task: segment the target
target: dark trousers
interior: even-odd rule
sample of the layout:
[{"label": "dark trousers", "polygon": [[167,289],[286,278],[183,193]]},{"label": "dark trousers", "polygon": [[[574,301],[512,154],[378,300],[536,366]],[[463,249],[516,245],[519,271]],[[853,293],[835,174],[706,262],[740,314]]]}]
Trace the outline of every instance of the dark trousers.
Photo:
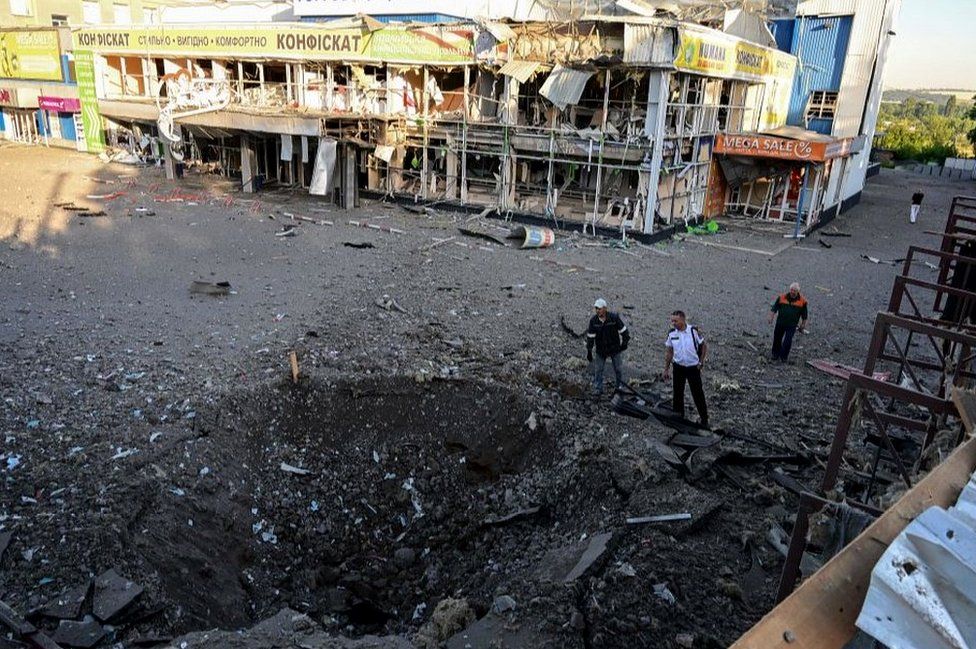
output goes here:
[{"label": "dark trousers", "polygon": [[791,349],[794,335],[797,328],[796,326],[784,326],[777,323],[774,329],[772,349],[772,356],[774,360],[778,360],[787,361]]},{"label": "dark trousers", "polygon": [[684,397],[685,383],[688,383],[702,424],[707,426],[708,420],[707,407],[703,388],[700,368],[696,366],[688,367],[674,363],[673,368],[673,411],[684,417]]}]

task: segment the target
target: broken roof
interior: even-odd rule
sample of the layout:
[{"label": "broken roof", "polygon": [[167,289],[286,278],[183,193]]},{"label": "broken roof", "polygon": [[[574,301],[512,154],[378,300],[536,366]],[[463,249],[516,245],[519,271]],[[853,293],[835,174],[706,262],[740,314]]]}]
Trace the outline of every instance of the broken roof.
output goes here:
[{"label": "broken roof", "polygon": [[528,81],[544,64],[539,62],[531,61],[511,60],[504,64],[499,70],[500,75],[510,76],[521,83]]},{"label": "broken roof", "polygon": [[560,110],[564,109],[569,105],[574,105],[578,103],[588,80],[594,74],[594,70],[578,70],[557,65],[546,80],[540,89],[540,94],[554,104]]}]

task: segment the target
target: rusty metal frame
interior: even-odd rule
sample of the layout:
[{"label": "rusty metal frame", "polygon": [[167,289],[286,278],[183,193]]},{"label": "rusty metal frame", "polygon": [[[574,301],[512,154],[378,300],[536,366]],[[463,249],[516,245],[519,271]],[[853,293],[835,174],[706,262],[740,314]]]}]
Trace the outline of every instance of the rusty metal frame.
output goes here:
[{"label": "rusty metal frame", "polygon": [[[941,244],[941,252],[946,253],[955,253],[965,239],[952,236],[958,234],[976,236],[976,197],[955,196],[952,201],[947,219]],[[948,268],[942,266],[937,280],[938,284],[946,284],[948,277]],[[941,296],[934,306],[935,310],[942,311]],[[965,227],[969,224],[973,227]]]},{"label": "rusty metal frame", "polygon": [[[811,515],[824,509],[824,496],[838,485],[846,461],[845,454],[852,429],[863,419],[871,422],[879,433],[872,471],[860,499],[846,493],[847,502],[855,506],[868,507],[883,451],[907,487],[911,487],[925,448],[931,443],[937,430],[951,417],[958,417],[956,406],[949,396],[949,386],[976,383],[976,324],[942,319],[947,297],[954,296],[961,302],[959,313],[976,312],[976,293],[948,285],[960,264],[965,264],[965,273],[976,272],[976,259],[957,253],[962,241],[976,240],[976,198],[954,197],[939,250],[911,246],[900,276],[895,278],[887,311],[878,313],[862,374],[853,372],[847,382],[819,494],[801,493],[796,519],[781,577],[777,600],[781,601],[791,593],[799,576],[801,559],[806,548]],[[891,427],[905,429],[911,434],[925,433],[916,458],[905,458],[897,449],[890,434]],[[913,277],[912,272],[926,256],[938,259],[939,280],[933,282]],[[893,383],[872,378],[879,363],[893,363],[898,367]],[[917,358],[911,355],[914,337],[925,338],[934,352],[934,357]],[[931,311],[923,309],[912,290],[934,292]],[[929,392],[918,376],[923,372],[939,373],[938,386]],[[905,414],[910,409],[924,411],[923,418]],[[905,332],[908,336],[901,342],[895,332]],[[902,384],[903,377],[907,377],[907,386]]]},{"label": "rusty metal frame", "polygon": [[[945,319],[943,299],[951,295],[967,299],[976,300],[976,294],[953,287],[947,283],[950,279],[949,272],[952,271],[952,280],[963,265],[963,285],[967,283],[971,275],[976,273],[976,259],[955,253],[916,246],[910,246],[900,277],[895,277],[895,287],[888,302],[888,311],[902,315],[910,315],[900,312],[901,293],[907,293],[909,284],[936,291],[931,314],[924,317],[916,302],[914,317],[925,320],[942,323],[950,322],[964,328],[976,330],[976,324],[960,322],[958,318],[950,320]],[[939,278],[935,283],[914,276],[912,272],[921,262],[928,268],[936,266],[922,257],[930,257],[938,259]],[[927,282],[919,285],[915,282]]]}]

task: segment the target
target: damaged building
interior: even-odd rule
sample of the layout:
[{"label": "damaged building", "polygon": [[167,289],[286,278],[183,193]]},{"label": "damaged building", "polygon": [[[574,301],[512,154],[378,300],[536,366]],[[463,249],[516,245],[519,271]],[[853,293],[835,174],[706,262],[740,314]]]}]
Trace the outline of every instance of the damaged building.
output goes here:
[{"label": "damaged building", "polygon": [[441,25],[385,24],[368,17],[346,18],[312,25],[97,27],[74,30],[74,46],[81,77],[93,82],[80,93],[93,128],[104,118],[108,141],[142,159],[161,159],[173,178],[187,165],[198,165],[239,180],[245,193],[280,184],[301,188],[344,207],[355,206],[360,196],[391,195],[536,216],[598,229],[652,234],[724,209],[728,183],[708,182],[716,172],[715,143],[719,133],[755,133],[785,125],[797,59],[779,50],[694,23],[653,16],[593,17],[574,22],[454,23]]}]

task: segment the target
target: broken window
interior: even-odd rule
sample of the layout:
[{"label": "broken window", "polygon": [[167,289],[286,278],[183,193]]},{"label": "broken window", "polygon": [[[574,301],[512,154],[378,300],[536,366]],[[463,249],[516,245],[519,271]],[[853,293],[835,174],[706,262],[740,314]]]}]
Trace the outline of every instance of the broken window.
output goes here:
[{"label": "broken window", "polygon": [[812,91],[808,99],[806,113],[806,119],[808,122],[815,119],[834,119],[837,103],[838,93],[830,91]]}]

